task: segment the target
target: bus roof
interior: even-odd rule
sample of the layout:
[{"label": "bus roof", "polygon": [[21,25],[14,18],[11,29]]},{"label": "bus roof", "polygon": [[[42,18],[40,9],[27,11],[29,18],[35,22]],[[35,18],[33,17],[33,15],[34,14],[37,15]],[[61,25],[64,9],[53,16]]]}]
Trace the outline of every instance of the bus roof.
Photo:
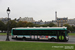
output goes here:
[{"label": "bus roof", "polygon": [[12,28],[12,29],[17,30],[67,30],[67,27],[20,27],[16,28]]}]

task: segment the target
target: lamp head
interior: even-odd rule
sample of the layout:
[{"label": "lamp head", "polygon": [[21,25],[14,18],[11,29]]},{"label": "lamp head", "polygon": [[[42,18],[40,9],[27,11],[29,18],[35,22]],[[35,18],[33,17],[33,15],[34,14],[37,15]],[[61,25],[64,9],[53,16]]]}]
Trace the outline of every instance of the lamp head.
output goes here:
[{"label": "lamp head", "polygon": [[8,6],[7,13],[10,13],[10,10]]}]

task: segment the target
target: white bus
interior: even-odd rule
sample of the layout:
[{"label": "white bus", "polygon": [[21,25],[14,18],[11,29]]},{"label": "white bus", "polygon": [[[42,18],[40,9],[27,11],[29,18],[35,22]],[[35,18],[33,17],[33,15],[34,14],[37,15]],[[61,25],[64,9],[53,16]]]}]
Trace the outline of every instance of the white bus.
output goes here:
[{"label": "white bus", "polygon": [[68,41],[69,39],[67,31],[67,27],[28,27],[24,28],[12,28],[11,32],[12,38],[13,39],[19,39],[19,38],[27,40],[42,40],[40,39],[46,40],[44,39],[48,40],[53,41],[51,40],[60,41]]}]

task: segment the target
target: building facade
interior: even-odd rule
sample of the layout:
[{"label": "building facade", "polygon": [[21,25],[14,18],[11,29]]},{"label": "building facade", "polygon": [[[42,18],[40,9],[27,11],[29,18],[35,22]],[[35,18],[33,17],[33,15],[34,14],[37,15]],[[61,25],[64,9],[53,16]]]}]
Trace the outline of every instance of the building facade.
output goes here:
[{"label": "building facade", "polygon": [[34,21],[36,22],[32,22],[32,23],[41,25],[48,24],[52,23],[52,21],[44,21],[46,22],[40,21]]},{"label": "building facade", "polygon": [[25,21],[30,22],[34,22],[33,18],[31,17],[27,17],[21,18],[20,16],[19,21]]},{"label": "building facade", "polygon": [[[0,18],[1,21],[6,24],[8,21],[8,18]],[[10,18],[9,18],[10,21],[12,19]]]},{"label": "building facade", "polygon": [[68,19],[68,22],[67,22],[71,27],[72,25],[75,26],[75,18],[73,19]]},{"label": "building facade", "polygon": [[53,23],[57,25],[57,21],[56,20],[52,20],[52,24]]},{"label": "building facade", "polygon": [[57,23],[58,27],[62,27],[65,23],[66,25],[68,21],[68,18],[57,18]]}]

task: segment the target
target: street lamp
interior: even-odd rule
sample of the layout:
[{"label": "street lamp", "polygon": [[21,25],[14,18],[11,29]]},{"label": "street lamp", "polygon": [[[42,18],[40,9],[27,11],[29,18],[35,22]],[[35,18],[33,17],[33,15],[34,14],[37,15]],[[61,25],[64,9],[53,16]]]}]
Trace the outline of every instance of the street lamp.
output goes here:
[{"label": "street lamp", "polygon": [[6,41],[10,41],[9,36],[9,17],[10,11],[9,6],[7,10],[6,9],[8,16],[8,20],[7,31],[7,36]]}]

